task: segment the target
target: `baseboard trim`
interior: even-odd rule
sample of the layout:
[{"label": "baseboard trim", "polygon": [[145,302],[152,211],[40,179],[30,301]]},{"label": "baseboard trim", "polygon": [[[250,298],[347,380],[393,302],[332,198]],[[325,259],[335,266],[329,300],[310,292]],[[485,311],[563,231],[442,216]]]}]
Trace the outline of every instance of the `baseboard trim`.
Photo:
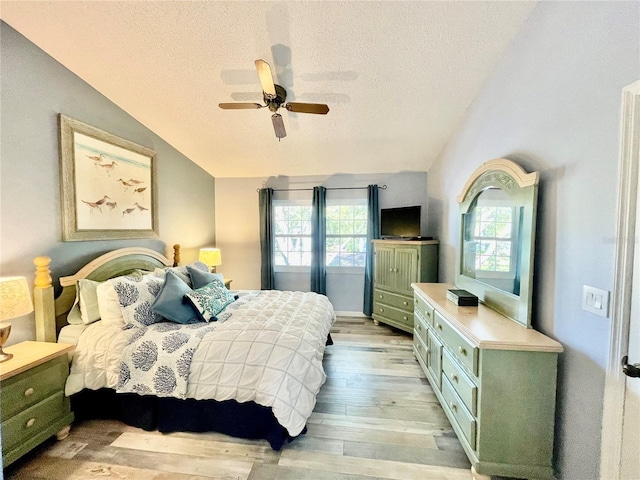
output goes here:
[{"label": "baseboard trim", "polygon": [[350,311],[349,311],[336,311],[334,312],[336,316],[349,317],[358,317],[371,318],[367,316],[362,312]]}]

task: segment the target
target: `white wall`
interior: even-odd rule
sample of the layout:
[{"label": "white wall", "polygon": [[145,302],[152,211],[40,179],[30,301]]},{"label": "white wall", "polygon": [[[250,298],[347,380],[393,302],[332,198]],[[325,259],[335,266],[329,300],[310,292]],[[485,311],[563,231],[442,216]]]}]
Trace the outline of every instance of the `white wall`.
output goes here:
[{"label": "white wall", "polygon": [[484,161],[499,157],[514,159],[527,170],[540,172],[537,245],[535,267],[533,324],[535,328],[560,341],[565,347],[559,366],[555,460],[560,478],[574,480],[598,479],[604,376],[607,360],[611,321],[581,310],[581,292],[584,284],[611,291],[614,283],[614,253],[615,249],[620,105],[621,89],[640,77],[640,2],[540,2],[521,32],[472,105],[465,120],[429,172],[430,226],[441,239],[441,277],[450,282],[455,280],[454,266],[458,235],[458,206],[455,199],[463,187],[468,176]]}]

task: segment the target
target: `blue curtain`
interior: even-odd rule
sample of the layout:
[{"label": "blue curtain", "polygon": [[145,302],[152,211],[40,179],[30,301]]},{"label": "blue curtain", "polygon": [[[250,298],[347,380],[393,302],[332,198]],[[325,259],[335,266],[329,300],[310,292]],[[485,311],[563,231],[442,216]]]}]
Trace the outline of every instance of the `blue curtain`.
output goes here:
[{"label": "blue curtain", "polygon": [[368,193],[368,216],[365,271],[364,294],[363,313],[368,316],[371,316],[373,311],[373,293],[374,283],[373,279],[374,267],[374,250],[371,240],[380,238],[379,206],[378,193],[378,185],[369,185],[367,189]]},{"label": "blue curtain", "polygon": [[261,188],[259,192],[260,237],[261,251],[261,289],[266,290],[273,290],[275,286],[274,261],[274,225],[273,210],[272,206],[273,202],[273,189],[269,188]]},{"label": "blue curtain", "polygon": [[311,291],[326,295],[326,188],[321,186],[313,188],[312,214],[311,251]]}]

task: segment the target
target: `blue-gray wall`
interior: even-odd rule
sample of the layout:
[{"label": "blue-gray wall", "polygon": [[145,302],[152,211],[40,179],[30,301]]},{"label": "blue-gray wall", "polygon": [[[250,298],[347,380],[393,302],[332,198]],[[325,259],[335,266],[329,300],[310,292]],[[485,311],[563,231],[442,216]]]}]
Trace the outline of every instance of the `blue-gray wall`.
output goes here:
[{"label": "blue-gray wall", "polygon": [[[123,246],[146,246],[171,256],[173,243],[183,244],[183,263],[195,258],[198,247],[214,242],[214,179],[191,161],[6,24],[0,22],[0,122],[0,276],[25,275],[32,286],[34,274],[33,258],[40,255],[51,256],[53,278],[74,273],[77,269],[98,254]],[[159,215],[159,239],[119,241],[62,242],[58,140],[58,113],[63,114],[157,151]],[[30,315],[12,321],[12,333],[7,345],[35,338],[34,316]]]},{"label": "blue-gray wall", "polygon": [[527,171],[540,171],[538,222],[534,291],[534,327],[563,343],[565,349],[559,364],[555,461],[560,478],[574,480],[596,479],[599,475],[601,427],[604,383],[612,321],[581,310],[581,292],[584,284],[611,291],[614,284],[619,152],[621,89],[640,78],[640,2],[539,2],[503,59],[472,104],[458,132],[429,171],[430,225],[441,241],[441,277],[450,282],[455,281],[454,266],[458,234],[458,207],[456,199],[469,175],[484,161],[502,156],[518,161]]}]

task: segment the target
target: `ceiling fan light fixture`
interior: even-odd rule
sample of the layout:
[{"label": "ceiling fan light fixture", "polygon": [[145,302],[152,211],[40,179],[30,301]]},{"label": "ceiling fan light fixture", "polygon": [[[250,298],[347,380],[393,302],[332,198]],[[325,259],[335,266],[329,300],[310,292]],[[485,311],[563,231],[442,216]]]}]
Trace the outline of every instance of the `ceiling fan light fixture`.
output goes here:
[{"label": "ceiling fan light fixture", "polygon": [[276,137],[279,139],[286,137],[286,132],[282,116],[276,113],[272,115],[272,122],[273,124]]},{"label": "ceiling fan light fixture", "polygon": [[286,89],[280,85],[275,84],[270,65],[262,59],[259,59],[254,61],[263,91],[263,98],[265,105],[247,102],[243,103],[219,103],[219,107],[226,110],[241,109],[258,109],[266,107],[273,113],[272,117],[272,121],[276,137],[280,140],[286,136],[286,132],[283,121],[282,116],[276,112],[282,107],[289,112],[326,115],[329,111],[329,107],[324,104],[306,103],[294,102],[286,103],[287,95]]}]

